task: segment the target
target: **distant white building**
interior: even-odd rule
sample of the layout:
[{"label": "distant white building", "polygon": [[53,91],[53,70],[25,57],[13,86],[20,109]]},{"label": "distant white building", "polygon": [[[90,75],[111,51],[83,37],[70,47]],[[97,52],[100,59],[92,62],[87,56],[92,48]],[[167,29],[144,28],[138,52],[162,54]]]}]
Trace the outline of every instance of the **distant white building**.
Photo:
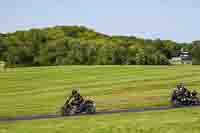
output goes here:
[{"label": "distant white building", "polygon": [[189,52],[181,51],[177,56],[172,58],[170,62],[172,63],[170,64],[192,64],[192,57],[190,53]]}]

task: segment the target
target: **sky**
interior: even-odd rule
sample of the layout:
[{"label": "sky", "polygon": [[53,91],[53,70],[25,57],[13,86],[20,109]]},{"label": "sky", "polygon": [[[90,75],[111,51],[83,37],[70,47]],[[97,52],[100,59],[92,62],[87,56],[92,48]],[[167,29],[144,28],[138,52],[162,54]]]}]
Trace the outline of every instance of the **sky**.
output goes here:
[{"label": "sky", "polygon": [[111,35],[131,35],[139,37],[146,38],[156,39],[158,38],[168,40],[168,39],[173,40],[180,42],[190,42],[196,40],[200,40],[200,31],[199,27],[200,23],[200,0],[2,0],[0,3],[0,32],[4,33],[17,31],[18,30],[27,30],[33,28],[42,28],[51,26],[62,25],[83,25],[87,27],[91,28],[99,32]]}]

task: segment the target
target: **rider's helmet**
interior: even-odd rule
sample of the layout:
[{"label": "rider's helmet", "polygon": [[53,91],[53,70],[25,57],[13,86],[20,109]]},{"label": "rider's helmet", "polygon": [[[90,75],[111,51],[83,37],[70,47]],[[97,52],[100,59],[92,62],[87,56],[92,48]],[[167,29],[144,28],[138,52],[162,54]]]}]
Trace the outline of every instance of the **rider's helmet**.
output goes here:
[{"label": "rider's helmet", "polygon": [[74,95],[78,93],[78,90],[77,89],[73,89],[72,91],[72,95]]},{"label": "rider's helmet", "polygon": [[177,86],[178,89],[183,88],[184,88],[184,84],[183,83],[179,83]]},{"label": "rider's helmet", "polygon": [[194,90],[193,89],[192,96],[196,96],[197,94],[198,93]]},{"label": "rider's helmet", "polygon": [[181,85],[179,83],[177,86],[177,89],[180,89],[181,87]]},{"label": "rider's helmet", "polygon": [[184,85],[181,81],[180,86],[182,88],[184,88]]}]

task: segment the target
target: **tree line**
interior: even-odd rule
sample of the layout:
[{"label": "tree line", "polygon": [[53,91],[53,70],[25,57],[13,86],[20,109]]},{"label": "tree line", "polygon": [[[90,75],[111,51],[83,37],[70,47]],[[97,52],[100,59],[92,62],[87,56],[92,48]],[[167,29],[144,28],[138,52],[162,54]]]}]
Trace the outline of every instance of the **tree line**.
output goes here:
[{"label": "tree line", "polygon": [[96,32],[92,30],[82,26],[56,26],[56,27],[41,29],[32,29],[28,31],[17,31],[13,33],[0,34],[0,59],[6,62],[7,66],[11,67],[22,66],[38,66],[61,65],[122,65],[126,64],[135,65],[168,65],[170,60],[176,53],[179,49],[184,49],[192,53],[194,57],[194,63],[198,64],[200,62],[199,60],[200,46],[198,41],[191,43],[177,43],[173,41],[169,40],[165,40],[155,39],[156,40],[138,38],[133,36],[110,36]]}]

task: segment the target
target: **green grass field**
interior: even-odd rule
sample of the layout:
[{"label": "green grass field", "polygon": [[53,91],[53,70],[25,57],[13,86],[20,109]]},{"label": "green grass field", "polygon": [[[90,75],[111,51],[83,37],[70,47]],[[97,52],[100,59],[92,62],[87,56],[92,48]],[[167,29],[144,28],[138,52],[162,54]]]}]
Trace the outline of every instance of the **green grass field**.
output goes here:
[{"label": "green grass field", "polygon": [[70,66],[48,67],[25,68],[9,69],[4,72],[0,72],[0,118],[6,117],[21,116],[43,114],[51,114],[57,112],[59,108],[64,102],[66,96],[70,94],[72,88],[79,87],[82,94],[88,98],[93,99],[97,104],[97,110],[107,110],[127,108],[135,108],[152,106],[169,105],[169,96],[172,90],[171,89],[179,82],[183,82],[190,88],[200,88],[200,66],[180,65],[178,66]]},{"label": "green grass field", "polygon": [[22,121],[7,123],[0,123],[0,133],[200,133],[200,108],[195,107],[195,108],[180,109],[164,111],[153,112],[133,113],[126,113],[110,115],[92,116],[84,116],[73,118],[64,118],[58,119],[42,120],[26,121]]}]

